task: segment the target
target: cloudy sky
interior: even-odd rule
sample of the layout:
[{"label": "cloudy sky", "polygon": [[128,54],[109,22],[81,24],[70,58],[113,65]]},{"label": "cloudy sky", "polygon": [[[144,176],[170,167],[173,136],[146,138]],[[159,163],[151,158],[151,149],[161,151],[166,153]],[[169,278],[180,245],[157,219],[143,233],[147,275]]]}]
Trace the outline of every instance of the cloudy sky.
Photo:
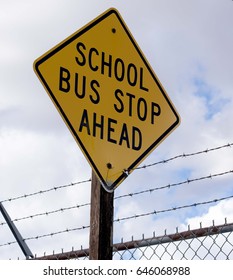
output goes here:
[{"label": "cloudy sky", "polygon": [[[65,124],[33,71],[33,61],[106,10],[112,6],[118,9],[181,116],[181,124],[141,165],[148,165],[179,155],[193,153],[223,146],[233,143],[233,132],[232,128],[233,110],[232,80],[233,76],[233,0],[108,0],[40,0],[0,1],[0,176],[1,194],[0,199],[13,220],[18,219],[15,223],[33,253],[39,256],[48,253],[66,251],[88,247],[89,231],[89,214],[90,188],[91,169]],[[200,221],[206,226],[212,225],[212,219],[217,224],[223,224],[226,216],[229,222],[233,222],[232,200],[228,200],[172,211],[165,211],[156,215],[143,214],[219,199],[233,195],[232,184],[233,154],[231,146],[187,157],[180,157],[166,163],[135,170],[115,191],[115,220],[120,219],[114,225],[114,242],[120,242],[121,238],[128,240],[141,238],[142,234],[149,238],[155,231],[159,236],[166,228],[171,234],[178,227],[183,230],[190,224],[192,228],[199,227]],[[10,231],[4,223],[4,219],[0,214],[0,259],[24,258]],[[205,177],[211,174],[222,174],[209,179],[197,180],[191,183],[177,184],[185,181]],[[170,185],[174,186],[150,192],[145,191]],[[130,219],[135,214],[140,217]],[[71,208],[64,211],[58,211],[65,208]],[[136,194],[131,196],[125,196],[130,193]]]}]

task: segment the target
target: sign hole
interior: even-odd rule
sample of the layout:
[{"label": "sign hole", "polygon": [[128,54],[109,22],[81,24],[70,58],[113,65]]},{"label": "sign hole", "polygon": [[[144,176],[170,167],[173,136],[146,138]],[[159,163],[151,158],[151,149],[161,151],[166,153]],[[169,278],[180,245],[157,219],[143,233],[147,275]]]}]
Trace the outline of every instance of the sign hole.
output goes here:
[{"label": "sign hole", "polygon": [[116,29],[114,28],[112,28],[112,33],[116,34],[114,33],[116,33]]},{"label": "sign hole", "polygon": [[107,167],[108,169],[112,169],[112,164],[111,163],[107,163]]}]

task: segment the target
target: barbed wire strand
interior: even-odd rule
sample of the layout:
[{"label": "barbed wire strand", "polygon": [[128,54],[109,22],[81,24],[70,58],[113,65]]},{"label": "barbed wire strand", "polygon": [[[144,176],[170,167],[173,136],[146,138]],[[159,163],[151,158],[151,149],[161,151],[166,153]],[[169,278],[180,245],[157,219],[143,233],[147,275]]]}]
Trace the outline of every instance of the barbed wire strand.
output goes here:
[{"label": "barbed wire strand", "polygon": [[227,171],[210,175],[204,176],[197,178],[191,179],[187,179],[183,181],[176,183],[169,184],[164,186],[152,188],[141,191],[125,194],[115,197],[115,199],[120,199],[126,197],[132,197],[138,195],[140,195],[146,193],[152,193],[152,192],[164,189],[169,189],[172,187],[174,187],[186,184],[207,179],[212,179],[216,177],[222,176],[233,173],[233,170],[228,170],[230,171]]},{"label": "barbed wire strand", "polygon": [[[151,212],[143,213],[116,219],[115,218],[114,222],[119,222],[128,220],[133,219],[154,215],[157,215],[163,213],[180,210],[182,209],[200,206],[203,205],[211,204],[223,201],[229,199],[233,198],[233,195],[229,196],[202,202],[198,202],[191,204],[180,206],[170,208],[162,210],[154,210]],[[52,237],[56,235],[62,234],[85,229],[90,228],[90,225],[86,226],[83,226],[70,229],[67,229],[51,233],[40,235],[39,235],[32,237],[25,238],[24,241],[31,240],[36,240],[47,237]],[[16,243],[16,241],[11,241],[13,242],[9,242],[2,244],[0,244],[0,247],[11,245]]]},{"label": "barbed wire strand", "polygon": [[10,198],[0,201],[2,203],[6,202],[10,202],[24,198],[26,198],[34,196],[39,195],[53,191],[55,191],[66,188],[86,183],[91,182],[91,179],[86,179],[88,180],[79,181],[74,183],[70,183],[68,184],[55,187],[50,188],[45,190],[35,191],[37,192],[21,195],[16,197]]},{"label": "barbed wire strand", "polygon": [[[70,229],[67,228],[67,229],[51,233],[40,235],[32,237],[25,238],[24,241],[32,240],[36,240],[47,237],[53,237],[53,236],[65,233],[69,233],[70,232],[82,230],[90,228],[89,224],[88,226],[83,226]],[[6,244],[1,244],[0,247],[2,247],[10,245],[17,243],[17,241],[11,241],[9,242],[4,243]]]},{"label": "barbed wire strand", "polygon": [[140,166],[133,169],[134,170],[138,170],[154,166],[160,164],[168,163],[169,162],[175,160],[179,158],[185,158],[193,156],[203,154],[207,154],[205,153],[216,151],[225,148],[229,148],[233,146],[233,143],[229,143],[227,144],[213,148],[208,149],[208,148],[204,150],[196,152],[189,153],[185,153],[163,160],[149,164]]},{"label": "barbed wire strand", "polygon": [[180,210],[182,209],[194,207],[220,202],[224,200],[230,199],[233,198],[233,195],[225,197],[224,197],[207,201],[202,202],[198,202],[191,204],[181,206],[173,207],[168,209],[160,210],[154,210],[151,212],[139,214],[137,214],[130,216],[116,219],[114,222],[118,222],[127,220],[134,219],[147,216],[160,214],[163,213]]}]

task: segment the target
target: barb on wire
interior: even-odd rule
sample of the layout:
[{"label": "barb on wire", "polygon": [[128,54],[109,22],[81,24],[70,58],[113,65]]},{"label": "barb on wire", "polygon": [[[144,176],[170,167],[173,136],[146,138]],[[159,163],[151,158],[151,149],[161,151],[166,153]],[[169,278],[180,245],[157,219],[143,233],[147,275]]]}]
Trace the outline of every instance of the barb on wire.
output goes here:
[{"label": "barb on wire", "polygon": [[227,144],[213,148],[207,149],[201,151],[190,153],[185,153],[178,155],[175,156],[164,160],[149,164],[137,167],[133,170],[138,170],[143,169],[154,166],[160,164],[168,163],[169,162],[175,160],[179,158],[185,158],[197,155],[204,154],[210,152],[216,151],[224,148],[228,148],[233,146],[233,143],[228,143],[230,144]]}]

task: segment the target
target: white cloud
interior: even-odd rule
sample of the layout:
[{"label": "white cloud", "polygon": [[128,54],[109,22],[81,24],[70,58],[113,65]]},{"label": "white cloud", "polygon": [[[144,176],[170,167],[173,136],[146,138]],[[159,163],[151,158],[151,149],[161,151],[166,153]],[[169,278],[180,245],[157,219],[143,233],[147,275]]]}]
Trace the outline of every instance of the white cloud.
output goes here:
[{"label": "white cloud", "polygon": [[230,224],[233,220],[232,199],[229,199],[225,201],[222,201],[213,206],[209,207],[206,212],[198,216],[193,217],[191,218],[187,218],[185,222],[180,228],[180,230],[187,230],[187,229],[189,225],[191,229],[196,229],[200,228],[200,226],[204,227],[208,227],[213,225],[221,225],[225,224],[226,220]]}]

